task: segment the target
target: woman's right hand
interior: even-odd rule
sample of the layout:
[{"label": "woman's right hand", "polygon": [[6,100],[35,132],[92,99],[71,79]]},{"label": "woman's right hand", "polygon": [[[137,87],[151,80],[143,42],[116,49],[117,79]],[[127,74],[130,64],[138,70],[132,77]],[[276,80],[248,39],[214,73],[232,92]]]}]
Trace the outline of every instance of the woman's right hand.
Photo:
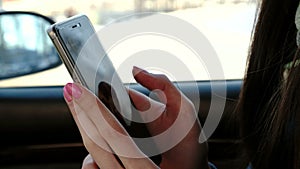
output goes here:
[{"label": "woman's right hand", "polygon": [[[153,140],[157,143],[157,147],[162,150],[162,159],[160,167],[166,169],[190,169],[201,168],[205,169],[209,168],[207,158],[207,144],[205,143],[200,144],[198,141],[201,129],[201,126],[195,118],[197,118],[193,104],[179,91],[167,77],[163,75],[157,75],[151,74],[144,70],[134,67],[133,72],[134,77],[138,83],[155,93],[159,100],[163,104],[157,104],[157,102],[138,92],[133,90],[129,90],[129,94],[133,103],[138,110],[140,110],[141,118],[147,121],[154,116],[158,116],[154,121],[147,123],[147,127],[151,135],[155,136],[165,131],[170,128],[178,117],[180,117],[177,130],[169,134],[165,140]],[[101,159],[103,151],[98,150],[102,148],[91,142],[86,142],[85,144],[90,154],[84,161],[83,168],[96,169],[99,165],[106,166],[102,163],[108,163],[115,160],[113,156],[105,160]],[[163,151],[164,148],[162,143],[167,143],[178,138],[178,135],[183,134],[179,131],[185,131],[184,128],[188,128],[183,138],[173,147],[167,151]],[[131,159],[132,168],[138,165],[142,161],[142,165],[147,166],[150,168],[158,168],[150,160],[148,157],[141,160],[135,159]],[[158,106],[165,105],[165,111],[157,112],[147,111],[151,105]],[[94,114],[91,112],[84,112],[87,114]],[[110,144],[110,140],[104,140],[109,144]],[[83,140],[86,137],[83,132]],[[84,111],[91,111],[89,108]],[[74,117],[77,114],[72,113]],[[152,109],[156,111],[160,109]],[[116,122],[115,124],[120,124]]]},{"label": "woman's right hand", "polygon": [[[208,149],[206,142],[201,144],[199,142],[199,137],[201,130],[201,126],[197,119],[197,113],[192,102],[164,75],[151,74],[146,71],[136,67],[133,67],[133,74],[136,81],[158,97],[158,100],[165,105],[165,111],[163,112],[156,112],[146,111],[151,115],[143,114],[149,107],[149,102],[153,102],[150,104],[156,104],[153,100],[134,90],[130,90],[129,94],[136,108],[141,111],[141,116],[144,117],[145,121],[150,121],[152,118],[151,113],[155,116],[160,113],[160,116],[153,121],[146,124],[149,131],[152,136],[155,136],[171,128],[172,126],[172,130],[168,131],[167,137],[162,140],[153,140],[157,143],[157,147],[161,150],[162,161],[161,161],[160,167],[164,169],[193,169],[198,168],[205,169],[209,168],[208,165],[207,155]],[[178,139],[181,138],[179,142],[170,149],[166,151],[164,145],[172,144],[173,141]]]}]

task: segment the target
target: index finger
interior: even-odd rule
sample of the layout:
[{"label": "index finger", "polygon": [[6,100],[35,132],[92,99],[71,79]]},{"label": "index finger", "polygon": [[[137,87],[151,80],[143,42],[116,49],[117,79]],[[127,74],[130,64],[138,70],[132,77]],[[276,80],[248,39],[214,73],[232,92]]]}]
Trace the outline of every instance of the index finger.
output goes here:
[{"label": "index finger", "polygon": [[180,104],[182,97],[181,93],[168,78],[164,75],[160,75],[152,74],[144,70],[134,66],[132,72],[136,81],[151,91],[158,97],[160,101],[166,104],[167,108],[168,109],[173,112],[179,110],[180,106]]},{"label": "index finger", "polygon": [[132,72],[134,77],[136,81],[148,89],[152,91],[152,90],[159,89],[163,91],[173,90],[177,90],[177,89],[167,77],[163,75],[158,75],[152,74],[143,69],[134,66]]}]

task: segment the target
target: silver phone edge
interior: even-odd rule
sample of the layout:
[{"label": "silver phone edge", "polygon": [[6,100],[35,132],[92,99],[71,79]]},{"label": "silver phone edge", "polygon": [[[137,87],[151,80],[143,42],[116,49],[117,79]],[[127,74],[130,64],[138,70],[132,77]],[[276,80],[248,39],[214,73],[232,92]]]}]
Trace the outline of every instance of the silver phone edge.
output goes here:
[{"label": "silver phone edge", "polygon": [[75,66],[70,60],[68,55],[65,51],[60,41],[59,40],[57,35],[54,30],[55,25],[56,24],[52,25],[47,29],[47,33],[50,38],[52,41],[61,59],[65,65],[69,73],[74,81],[75,82],[79,83],[82,85],[86,86],[84,81],[82,77],[80,75],[78,71]]}]

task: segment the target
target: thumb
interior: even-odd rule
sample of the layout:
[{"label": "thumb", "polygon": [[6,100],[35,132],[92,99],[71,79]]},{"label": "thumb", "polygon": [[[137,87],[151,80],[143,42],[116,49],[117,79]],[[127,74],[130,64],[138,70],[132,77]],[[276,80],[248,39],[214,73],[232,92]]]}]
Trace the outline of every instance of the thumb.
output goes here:
[{"label": "thumb", "polygon": [[159,117],[166,109],[166,105],[152,99],[137,91],[130,89],[129,89],[128,93],[135,107],[140,113],[141,118],[142,118],[144,123],[148,123],[153,121]]}]

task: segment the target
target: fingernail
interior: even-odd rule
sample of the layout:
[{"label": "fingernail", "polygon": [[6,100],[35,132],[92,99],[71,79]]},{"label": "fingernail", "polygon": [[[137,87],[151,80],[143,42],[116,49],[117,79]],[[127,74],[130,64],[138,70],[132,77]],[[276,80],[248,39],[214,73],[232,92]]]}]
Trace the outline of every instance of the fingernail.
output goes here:
[{"label": "fingernail", "polygon": [[136,66],[133,66],[133,70],[132,71],[134,76],[140,73],[141,72],[147,73],[147,71]]},{"label": "fingernail", "polygon": [[67,102],[71,102],[72,100],[72,95],[71,97],[67,90],[67,89],[66,85],[63,89],[63,93],[65,98],[67,101]]},{"label": "fingernail", "polygon": [[80,98],[82,94],[82,91],[76,84],[72,83],[68,83],[65,87],[67,92],[70,96],[71,98],[74,97],[76,99]]}]

